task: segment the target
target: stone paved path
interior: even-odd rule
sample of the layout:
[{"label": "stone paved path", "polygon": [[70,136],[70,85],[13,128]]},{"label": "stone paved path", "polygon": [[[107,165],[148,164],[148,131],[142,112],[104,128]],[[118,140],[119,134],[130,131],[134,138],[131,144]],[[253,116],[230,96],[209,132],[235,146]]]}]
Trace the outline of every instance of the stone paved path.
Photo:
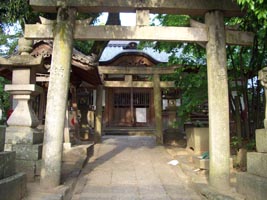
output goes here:
[{"label": "stone paved path", "polygon": [[184,180],[180,178],[177,172],[177,167],[166,164],[173,158],[165,151],[164,147],[155,145],[155,137],[144,136],[104,136],[102,144],[97,144],[95,147],[94,157],[88,162],[83,171],[80,179],[76,187],[75,195],[73,196],[73,200],[144,200],[197,200],[201,199],[193,190],[188,187]]}]

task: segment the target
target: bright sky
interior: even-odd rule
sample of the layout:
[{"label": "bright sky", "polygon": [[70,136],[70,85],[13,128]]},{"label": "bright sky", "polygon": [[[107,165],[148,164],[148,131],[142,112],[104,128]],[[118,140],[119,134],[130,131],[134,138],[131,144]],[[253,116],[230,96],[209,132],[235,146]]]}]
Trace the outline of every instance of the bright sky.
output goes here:
[{"label": "bright sky", "polygon": [[[122,27],[123,26],[134,26],[136,23],[136,14],[134,13],[120,13],[120,18]],[[103,13],[99,18],[99,23],[97,24],[105,24],[108,16],[108,13]]]}]

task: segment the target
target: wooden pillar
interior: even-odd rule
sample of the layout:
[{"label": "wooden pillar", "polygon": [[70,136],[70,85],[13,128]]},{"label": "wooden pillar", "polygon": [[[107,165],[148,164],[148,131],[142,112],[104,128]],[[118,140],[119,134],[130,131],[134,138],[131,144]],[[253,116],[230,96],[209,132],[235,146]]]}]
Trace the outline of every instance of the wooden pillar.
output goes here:
[{"label": "wooden pillar", "polygon": [[229,161],[230,157],[229,130],[229,110],[228,87],[226,56],[226,49],[224,19],[223,12],[219,11],[212,11],[205,14],[205,22],[208,28],[208,36],[209,40],[206,47],[207,54],[208,80],[208,91],[209,113],[209,150],[210,156],[209,179],[209,184],[216,189],[223,190],[229,189],[229,184],[230,165]]},{"label": "wooden pillar", "polygon": [[41,178],[40,183],[43,188],[53,188],[59,185],[60,183],[61,166],[63,137],[65,116],[68,92],[71,61],[72,56],[73,32],[74,28],[76,11],[73,9],[64,8],[60,7],[58,11],[57,22],[54,33],[54,39],[52,61],[48,91],[47,100],[46,115],[45,130],[43,152],[43,160],[41,172]]},{"label": "wooden pillar", "polygon": [[96,143],[97,143],[101,142],[102,130],[102,107],[103,91],[103,87],[104,86],[100,85],[97,87],[97,91],[96,94],[97,92],[96,103],[96,112],[95,129],[95,137],[94,139]]},{"label": "wooden pillar", "polygon": [[161,94],[160,81],[160,77],[158,74],[154,74],[153,77],[153,83],[154,101],[155,114],[156,130],[156,134],[157,142],[161,144],[163,144],[163,133],[162,126],[163,128],[162,121],[162,99]]}]

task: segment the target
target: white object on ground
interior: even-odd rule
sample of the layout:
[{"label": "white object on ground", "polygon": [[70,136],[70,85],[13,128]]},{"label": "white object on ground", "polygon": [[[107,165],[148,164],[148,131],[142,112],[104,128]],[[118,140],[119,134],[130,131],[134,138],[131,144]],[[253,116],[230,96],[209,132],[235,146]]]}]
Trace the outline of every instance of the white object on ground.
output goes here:
[{"label": "white object on ground", "polygon": [[177,166],[175,165],[179,164],[179,161],[177,160],[171,160],[171,161],[167,163],[170,165]]}]

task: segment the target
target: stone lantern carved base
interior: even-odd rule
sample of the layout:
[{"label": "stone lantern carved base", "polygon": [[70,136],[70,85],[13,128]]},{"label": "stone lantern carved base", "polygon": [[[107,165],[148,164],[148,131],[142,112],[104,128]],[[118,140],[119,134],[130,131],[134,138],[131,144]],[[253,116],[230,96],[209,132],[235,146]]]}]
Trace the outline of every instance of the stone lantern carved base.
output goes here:
[{"label": "stone lantern carved base", "polygon": [[9,92],[13,95],[13,99],[17,99],[18,103],[10,117],[7,122],[8,126],[6,130],[5,147],[5,151],[16,151],[16,172],[25,172],[27,176],[27,181],[34,181],[36,177],[40,175],[40,170],[42,153],[43,131],[44,130],[36,128],[39,124],[39,121],[33,110],[31,106],[31,101],[32,97],[42,92],[42,88],[34,84],[14,84],[10,85],[6,85],[5,90]]},{"label": "stone lantern carved base", "polygon": [[11,150],[8,145],[25,144],[38,144],[43,142],[43,131],[44,130],[35,128],[18,126],[10,126],[6,128],[5,148],[6,151],[10,151]]},{"label": "stone lantern carved base", "polygon": [[39,123],[38,119],[35,114],[30,104],[32,96],[34,96],[42,92],[42,88],[34,84],[28,84],[22,85],[18,84],[20,85],[5,85],[5,91],[9,92],[12,96],[13,94],[13,99],[17,99],[18,103],[10,117],[6,123],[10,126],[22,126],[33,127],[37,127]]},{"label": "stone lantern carved base", "polygon": [[[38,126],[39,122],[39,121],[33,110],[30,105],[30,100],[28,99],[20,99],[15,109],[9,119],[8,118],[7,124],[10,126],[23,126],[34,127]],[[13,98],[16,99],[18,98]]]}]

